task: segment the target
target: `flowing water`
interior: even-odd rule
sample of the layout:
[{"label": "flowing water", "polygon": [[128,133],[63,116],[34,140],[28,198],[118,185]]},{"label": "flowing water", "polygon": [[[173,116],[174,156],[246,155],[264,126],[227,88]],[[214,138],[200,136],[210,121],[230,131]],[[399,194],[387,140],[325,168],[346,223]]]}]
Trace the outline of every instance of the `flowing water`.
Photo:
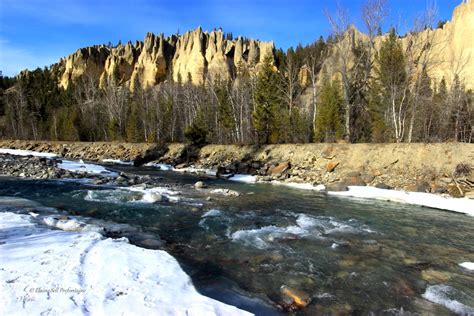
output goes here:
[{"label": "flowing water", "polygon": [[[166,242],[164,248],[178,259],[201,293],[261,315],[287,313],[275,307],[286,302],[280,287],[286,286],[311,299],[311,304],[295,313],[302,315],[327,314],[399,314],[406,312],[431,314],[474,313],[474,273],[459,266],[460,262],[474,262],[474,218],[460,214],[400,204],[332,197],[319,193],[263,184],[243,184],[215,179],[205,179],[210,188],[229,188],[243,193],[238,197],[229,197],[191,188],[200,177],[154,170],[147,168],[116,167],[129,172],[163,177],[163,188],[150,189],[95,186],[73,182],[26,180],[0,178],[0,195],[27,198],[72,214],[137,226],[145,233],[159,236]],[[168,202],[150,203],[150,195],[157,192],[170,197]],[[140,245],[131,235],[130,240]]]}]

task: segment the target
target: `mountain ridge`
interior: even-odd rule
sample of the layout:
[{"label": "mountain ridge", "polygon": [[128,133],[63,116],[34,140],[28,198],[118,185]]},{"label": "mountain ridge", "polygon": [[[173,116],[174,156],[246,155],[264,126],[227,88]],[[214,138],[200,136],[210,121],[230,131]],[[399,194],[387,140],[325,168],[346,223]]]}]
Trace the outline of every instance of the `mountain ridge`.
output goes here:
[{"label": "mountain ridge", "polygon": [[[256,74],[266,55],[270,55],[274,63],[276,59],[274,41],[262,41],[240,37],[234,39],[220,29],[208,32],[199,27],[180,35],[171,35],[166,37],[162,34],[147,33],[143,41],[129,42],[112,47],[103,45],[98,45],[81,48],[52,66],[58,76],[60,86],[66,88],[83,75],[92,76],[98,83],[100,87],[104,87],[112,81],[120,85],[125,85],[132,90],[137,87],[148,88],[170,79],[174,81],[190,82],[200,85],[208,79],[235,79],[240,71],[246,71]],[[422,38],[431,37],[433,47],[430,52],[431,64],[428,74],[438,83],[444,77],[449,84],[457,76],[462,78],[467,89],[474,89],[474,0],[464,0],[454,9],[451,21],[447,21],[441,28],[429,29],[420,32]],[[338,60],[330,53],[323,66],[323,71],[330,74],[337,72],[335,65]],[[407,47],[415,37],[409,33],[401,38],[402,46]],[[366,34],[355,29],[356,39],[367,40]],[[386,35],[376,37],[379,48]]]}]

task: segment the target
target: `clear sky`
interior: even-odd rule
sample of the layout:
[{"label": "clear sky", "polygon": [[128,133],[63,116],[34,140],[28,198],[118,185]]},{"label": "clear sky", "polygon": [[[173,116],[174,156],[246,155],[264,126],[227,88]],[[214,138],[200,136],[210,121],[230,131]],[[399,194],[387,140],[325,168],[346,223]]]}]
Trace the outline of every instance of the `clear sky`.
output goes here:
[{"label": "clear sky", "polygon": [[[321,35],[325,37],[329,34],[329,27],[324,11],[335,11],[337,0],[243,0],[239,1],[227,0],[186,1],[180,0],[57,0],[0,0],[0,68],[4,75],[14,75],[24,68],[32,69],[49,65],[72,53],[78,48],[91,45],[121,42],[142,40],[147,32],[172,34],[178,31],[182,33],[200,26],[205,30],[222,27],[225,32],[232,32],[234,37],[240,35],[263,40],[273,40],[276,46],[286,49],[299,43],[306,44],[316,39]],[[386,25],[408,25],[415,15],[423,11],[432,0],[389,0],[389,14]],[[360,21],[360,10],[363,0],[339,0],[339,4],[347,8],[355,24],[362,28]],[[453,9],[463,0],[436,0],[440,19],[450,19]]]}]

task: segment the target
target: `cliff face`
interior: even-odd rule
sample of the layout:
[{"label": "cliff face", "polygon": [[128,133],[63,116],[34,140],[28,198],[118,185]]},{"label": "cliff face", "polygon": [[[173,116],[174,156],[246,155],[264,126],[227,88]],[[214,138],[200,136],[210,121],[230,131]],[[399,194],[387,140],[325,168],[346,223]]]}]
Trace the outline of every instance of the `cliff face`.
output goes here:
[{"label": "cliff face", "polygon": [[[208,79],[234,79],[243,68],[252,73],[256,72],[266,55],[274,56],[274,43],[239,38],[235,40],[226,39],[223,31],[203,32],[201,27],[181,35],[166,36],[148,33],[143,42],[129,43],[117,47],[95,46],[80,49],[54,66],[59,72],[61,86],[65,88],[73,81],[84,75],[90,75],[100,82],[100,86],[104,87],[112,78],[119,84],[128,86],[132,89],[137,85],[143,88],[151,87],[167,79],[197,84],[201,84]],[[410,45],[418,45],[428,38],[432,44],[429,54],[430,65],[427,73],[438,83],[444,76],[449,84],[456,75],[463,79],[467,88],[474,88],[474,0],[465,0],[454,10],[452,19],[441,28],[424,31],[415,35],[409,34],[400,41],[405,49]],[[339,62],[337,55],[334,51],[329,56],[322,67],[327,74],[336,74]],[[368,40],[367,36],[352,28],[345,38],[345,41]],[[304,87],[309,84],[306,71],[302,69],[300,80]],[[379,48],[385,36],[376,37],[376,48]]]},{"label": "cliff face", "polygon": [[444,77],[449,81],[453,81],[455,74],[464,80],[467,88],[474,89],[474,0],[463,0],[463,2],[454,10],[452,20],[444,25],[442,29],[438,29],[434,30],[433,39],[435,47],[433,49],[433,59],[436,64],[430,71],[431,76],[439,80]]},{"label": "cliff face", "polygon": [[[426,70],[435,83],[439,83],[443,77],[449,85],[453,80],[456,75],[461,79],[468,89],[474,89],[474,0],[464,0],[461,4],[455,8],[451,21],[447,22],[443,27],[432,30],[428,29],[419,33],[413,34],[409,33],[400,40],[403,49],[410,54],[413,60],[418,59],[418,71],[424,61],[427,60],[427,66]],[[329,56],[323,65],[323,71],[331,75],[337,74],[340,64],[340,60],[338,54],[339,51],[347,51],[352,45],[358,41],[369,41],[368,36],[352,27],[347,33],[342,42],[338,44],[343,49],[339,50],[334,49],[330,52]],[[387,35],[383,35],[375,38],[375,50],[380,49],[382,42],[386,39]],[[426,43],[430,43],[430,48],[426,49],[421,53],[423,47],[426,48]],[[349,60],[349,66],[353,65],[353,60]]]},{"label": "cliff face", "polygon": [[129,43],[115,47],[97,46],[84,48],[60,61],[56,68],[60,69],[60,85],[65,88],[73,81],[84,75],[94,76],[100,82],[100,86],[105,86],[112,78],[119,84],[127,85],[132,89],[137,85],[143,88],[151,87],[169,78],[178,81],[186,82],[190,81],[195,84],[201,84],[208,78],[232,79],[236,77],[237,69],[244,67],[251,72],[255,72],[264,58],[268,53],[273,59],[274,42],[264,42],[239,38],[235,40],[225,39],[223,31],[203,32],[201,27],[180,36],[174,36],[166,37],[148,33],[143,42]]}]

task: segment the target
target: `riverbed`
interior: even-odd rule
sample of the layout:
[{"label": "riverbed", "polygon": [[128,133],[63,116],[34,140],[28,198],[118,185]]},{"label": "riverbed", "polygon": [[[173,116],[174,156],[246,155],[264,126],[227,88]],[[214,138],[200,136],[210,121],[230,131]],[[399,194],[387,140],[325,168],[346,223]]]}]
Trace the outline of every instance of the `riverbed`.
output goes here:
[{"label": "riverbed", "polygon": [[[474,261],[474,218],[466,215],[416,206],[381,201],[348,199],[321,193],[265,184],[236,183],[217,178],[156,170],[148,167],[138,168],[114,165],[114,170],[160,178],[162,185],[152,187],[134,186],[94,185],[86,181],[36,180],[13,178],[0,178],[0,195],[27,198],[70,215],[91,218],[138,227],[141,232],[162,241],[161,245],[146,243],[129,233],[126,237],[140,247],[163,249],[176,258],[202,294],[260,315],[274,315],[287,313],[291,304],[282,289],[290,289],[305,299],[307,305],[296,310],[296,314],[313,315],[318,313],[381,314],[396,314],[402,312],[441,314],[458,313],[474,313],[474,273],[460,264]],[[214,193],[213,189],[229,189],[239,196]],[[206,188],[194,189],[196,181],[203,181]],[[149,198],[157,193],[166,198],[157,201]]]}]

